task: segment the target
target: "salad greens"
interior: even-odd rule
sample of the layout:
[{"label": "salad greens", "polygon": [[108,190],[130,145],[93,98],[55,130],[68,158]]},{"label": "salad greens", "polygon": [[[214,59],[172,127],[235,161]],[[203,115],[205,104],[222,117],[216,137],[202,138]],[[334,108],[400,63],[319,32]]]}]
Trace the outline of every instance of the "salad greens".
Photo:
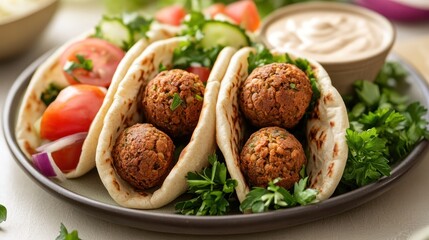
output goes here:
[{"label": "salad greens", "polygon": [[6,207],[1,204],[0,205],[0,223],[6,221],[7,217],[7,211]]},{"label": "salad greens", "polygon": [[255,187],[247,194],[245,200],[241,203],[240,208],[241,212],[245,212],[249,210],[254,213],[266,212],[272,209],[277,209],[291,207],[298,205],[306,205],[314,202],[317,194],[317,190],[309,188],[306,189],[308,177],[300,179],[300,181],[294,185],[294,193],[292,194],[284,188],[275,184],[282,179],[277,178],[269,182],[267,188]]},{"label": "salad greens", "polygon": [[66,228],[62,222],[60,228],[60,233],[56,238],[56,240],[80,240],[79,235],[78,237],[78,232],[75,230],[69,233],[67,229]]},{"label": "salad greens", "polygon": [[391,171],[391,166],[402,159],[423,139],[429,139],[429,132],[426,127],[428,122],[424,117],[428,111],[420,103],[416,102],[408,104],[408,98],[396,90],[398,86],[404,85],[404,80],[406,76],[406,72],[398,63],[388,62],[382,69],[374,82],[364,81],[358,81],[354,83],[354,95],[345,97],[344,99],[348,108],[350,125],[346,136],[349,149],[349,155],[344,173],[338,191],[348,191],[368,184],[376,181],[383,176],[389,176]]},{"label": "salad greens", "polygon": [[[244,30],[238,26],[225,22],[206,19],[201,12],[192,11],[188,16],[183,23],[184,27],[183,31],[178,35],[187,37],[187,40],[182,42],[180,46],[173,52],[173,67],[176,68],[185,69],[193,64],[197,63],[205,67],[212,68],[215,61],[218,55],[225,45],[231,45],[230,43],[238,41],[238,38],[243,39],[243,41],[250,45],[250,41]],[[218,38],[216,33],[226,31],[226,29],[231,30],[235,33],[237,38],[232,37],[224,38]]]},{"label": "salad greens", "polygon": [[[125,1],[119,0],[104,0],[106,6],[107,12],[117,13],[138,10],[144,8],[150,11],[159,8],[175,4],[179,4],[190,10],[192,4],[192,0],[161,0],[157,1],[137,0],[129,0]],[[258,8],[259,14],[263,17],[267,15],[280,7],[291,4],[295,3],[313,1],[315,0],[254,0]],[[200,7],[205,8],[216,3],[222,3],[226,4],[231,3],[235,0],[207,0],[203,1],[200,1],[202,6]],[[323,0],[326,1],[349,2],[351,0]]]},{"label": "salad greens", "polygon": [[51,83],[50,83],[46,89],[42,93],[40,97],[41,101],[47,106],[53,102],[56,98],[60,92],[63,88],[56,85],[57,84]]},{"label": "salad greens", "polygon": [[225,215],[229,210],[230,206],[229,199],[234,192],[235,188],[237,185],[237,181],[227,177],[227,169],[224,163],[219,162],[216,154],[212,154],[208,159],[211,166],[203,169],[201,173],[197,173],[189,172],[187,176],[187,182],[189,186],[189,192],[197,196],[192,199],[180,202],[175,205],[176,212],[187,215]]}]

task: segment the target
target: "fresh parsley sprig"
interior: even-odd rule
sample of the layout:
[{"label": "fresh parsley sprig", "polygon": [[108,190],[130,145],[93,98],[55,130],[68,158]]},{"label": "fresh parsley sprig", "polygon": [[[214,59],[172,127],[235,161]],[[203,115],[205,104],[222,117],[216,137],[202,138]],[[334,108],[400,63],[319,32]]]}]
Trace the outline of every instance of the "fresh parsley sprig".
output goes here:
[{"label": "fresh parsley sprig", "polygon": [[92,71],[93,67],[93,63],[91,59],[84,58],[86,57],[84,56],[79,54],[75,54],[76,58],[77,61],[68,61],[65,63],[64,68],[63,70],[69,74],[69,75],[73,75],[73,71],[76,69],[82,69],[88,71]]},{"label": "fresh parsley sprig", "polygon": [[0,223],[6,221],[7,217],[7,211],[6,207],[1,204],[0,205]]},{"label": "fresh parsley sprig", "polygon": [[63,88],[54,83],[50,83],[46,89],[41,93],[40,98],[43,103],[47,106],[53,102],[56,98],[60,92]]},{"label": "fresh parsley sprig", "polygon": [[349,149],[349,154],[339,191],[350,190],[363,186],[376,181],[382,177],[390,175],[391,166],[398,161],[402,160],[405,156],[411,152],[415,145],[424,139],[429,139],[429,132],[427,129],[428,122],[425,118],[427,111],[420,103],[416,102],[409,104],[409,99],[395,89],[400,88],[404,88],[404,80],[406,76],[406,72],[398,63],[388,62],[384,66],[376,78],[375,82],[361,80],[354,83],[354,87],[355,95],[344,97],[349,113],[350,129],[347,130],[346,135],[347,142]]},{"label": "fresh parsley sprig", "polygon": [[56,237],[56,240],[80,240],[77,230],[73,230],[70,234],[62,222],[60,228],[60,232],[59,236]]},{"label": "fresh parsley sprig", "polygon": [[284,188],[276,185],[282,178],[277,178],[269,182],[267,188],[255,187],[247,194],[245,200],[241,203],[240,207],[240,211],[244,212],[250,210],[254,213],[259,213],[268,211],[272,209],[277,209],[291,207],[298,205],[306,205],[314,202],[317,194],[317,190],[309,188],[307,188],[307,183],[308,177],[300,179],[300,181],[294,185],[294,193],[292,194]]},{"label": "fresh parsley sprig", "polygon": [[187,181],[189,188],[188,192],[197,196],[192,199],[180,202],[175,205],[176,212],[186,215],[224,215],[229,211],[230,203],[228,201],[237,185],[237,181],[229,178],[227,180],[227,169],[224,163],[219,162],[216,154],[214,154],[209,156],[209,162],[211,166],[206,168],[200,173],[189,172],[187,176]]}]

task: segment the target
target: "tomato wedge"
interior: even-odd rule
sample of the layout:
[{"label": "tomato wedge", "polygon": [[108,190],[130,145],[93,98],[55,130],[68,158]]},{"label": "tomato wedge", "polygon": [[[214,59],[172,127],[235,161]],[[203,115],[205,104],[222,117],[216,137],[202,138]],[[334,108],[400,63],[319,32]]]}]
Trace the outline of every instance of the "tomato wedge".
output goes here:
[{"label": "tomato wedge", "polygon": [[225,14],[226,8],[226,6],[222,3],[217,3],[212,5],[211,5],[205,9],[204,8],[204,13],[208,15],[212,18],[213,18],[218,14]]},{"label": "tomato wedge", "polygon": [[77,166],[79,161],[82,150],[82,146],[85,139],[82,139],[74,143],[56,151],[52,152],[51,155],[55,163],[61,171],[61,172],[66,173],[76,169]]},{"label": "tomato wedge", "polygon": [[114,74],[122,58],[124,57],[125,53],[122,49],[104,40],[95,38],[88,38],[75,43],[68,47],[60,57],[60,63],[63,69],[63,73],[70,84],[76,84],[80,83],[106,87],[110,85]]},{"label": "tomato wedge", "polygon": [[255,4],[252,0],[242,0],[230,4],[226,6],[225,13],[231,18],[239,24],[245,28],[250,31],[255,31],[259,28],[260,22],[260,17],[257,8]]},{"label": "tomato wedge", "polygon": [[60,92],[55,101],[49,105],[42,116],[40,128],[40,134],[41,138],[53,141],[54,140],[76,133],[83,132],[88,132],[89,128],[103,101],[107,90],[105,88],[89,85],[79,84],[77,85],[72,85],[65,88]]},{"label": "tomato wedge", "polygon": [[200,80],[204,83],[205,81],[206,83],[208,79],[211,71],[210,69],[206,67],[194,66],[190,66],[185,70],[191,73],[193,73],[199,76]]},{"label": "tomato wedge", "polygon": [[186,14],[186,11],[182,6],[178,5],[174,5],[172,6],[166,7],[159,10],[155,15],[155,19],[160,22],[163,23],[176,26],[179,26]]}]

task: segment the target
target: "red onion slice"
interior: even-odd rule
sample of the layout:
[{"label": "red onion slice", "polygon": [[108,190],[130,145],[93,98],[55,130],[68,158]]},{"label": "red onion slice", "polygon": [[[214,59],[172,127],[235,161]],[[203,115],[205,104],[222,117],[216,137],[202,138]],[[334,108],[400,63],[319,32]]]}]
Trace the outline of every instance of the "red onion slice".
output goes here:
[{"label": "red onion slice", "polygon": [[33,163],[38,170],[45,176],[51,178],[56,178],[60,180],[64,180],[65,179],[64,175],[54,162],[50,152],[43,152],[32,155],[33,161]]},{"label": "red onion slice", "polygon": [[73,134],[48,143],[41,146],[36,149],[39,153],[32,155],[33,163],[38,170],[45,176],[51,178],[56,178],[60,180],[64,180],[65,176],[61,170],[59,169],[54,160],[51,153],[71,145],[86,138],[88,132],[83,132],[79,133]]}]

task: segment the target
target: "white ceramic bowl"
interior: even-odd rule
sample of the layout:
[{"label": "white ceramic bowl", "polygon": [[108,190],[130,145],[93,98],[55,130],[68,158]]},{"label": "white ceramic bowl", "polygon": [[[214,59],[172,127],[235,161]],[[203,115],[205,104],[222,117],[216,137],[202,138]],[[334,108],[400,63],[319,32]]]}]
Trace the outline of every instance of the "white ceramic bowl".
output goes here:
[{"label": "white ceramic bowl", "polygon": [[7,58],[13,57],[29,49],[51,20],[58,6],[59,0],[47,0],[42,2],[38,6],[19,14],[3,17],[0,20],[0,60],[3,60]]},{"label": "white ceramic bowl", "polygon": [[[351,84],[356,80],[364,79],[369,80],[374,80],[377,74],[383,65],[387,56],[393,45],[395,38],[395,31],[392,25],[386,18],[375,12],[361,7],[350,4],[330,2],[308,2],[306,3],[294,4],[278,9],[267,17],[262,24],[260,34],[261,41],[269,47],[282,51],[287,51],[299,56],[313,59],[320,63],[327,71],[334,85],[342,95],[351,92]],[[279,21],[290,18],[295,15],[304,14],[309,18],[317,17],[325,12],[337,14],[349,14],[366,20],[379,30],[379,34],[373,36],[378,36],[376,40],[381,42],[377,47],[369,51],[355,54],[346,54],[340,57],[337,56],[310,54],[302,52],[298,49],[292,49],[286,50],[280,46],[276,46],[272,38],[273,33],[269,28],[275,24],[279,24]],[[289,25],[282,25],[286,26],[283,31],[287,32]],[[318,42],[315,42],[313,48],[319,47]],[[307,25],[297,26],[302,27]],[[368,30],[368,35],[371,35]]]}]

